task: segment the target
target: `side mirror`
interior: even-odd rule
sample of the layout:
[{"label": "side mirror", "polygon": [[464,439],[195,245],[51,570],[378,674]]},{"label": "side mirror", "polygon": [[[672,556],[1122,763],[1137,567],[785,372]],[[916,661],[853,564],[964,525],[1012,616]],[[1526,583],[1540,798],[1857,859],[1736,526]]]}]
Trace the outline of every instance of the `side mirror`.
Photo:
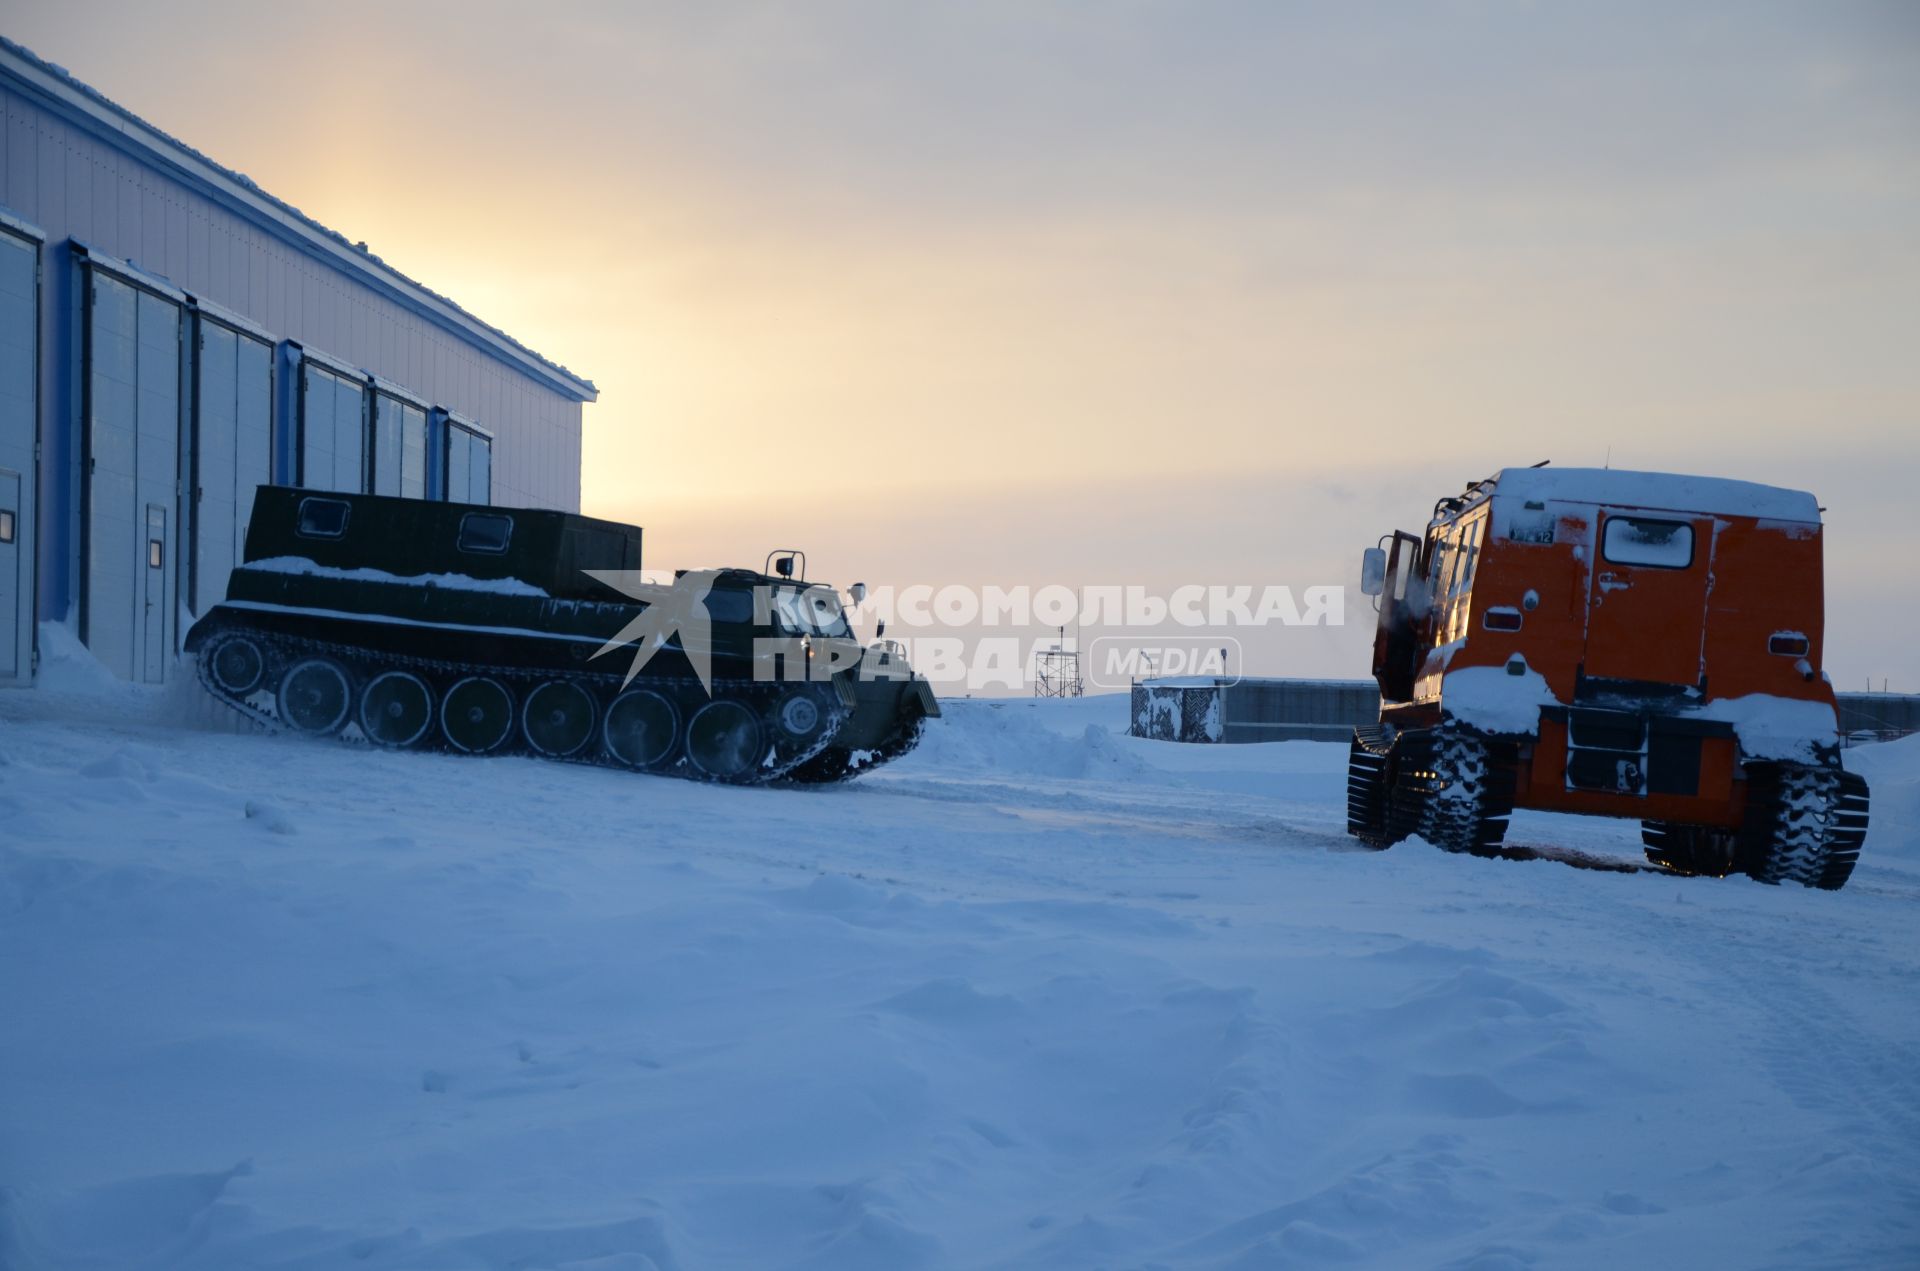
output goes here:
[{"label": "side mirror", "polygon": [[1365,549],[1362,564],[1360,586],[1362,593],[1369,596],[1380,596],[1384,590],[1387,564],[1387,555],[1384,549],[1377,547]]},{"label": "side mirror", "polygon": [[883,618],[876,623],[875,634],[876,641],[884,635],[886,628],[886,624]]},{"label": "side mirror", "polygon": [[866,585],[862,582],[855,582],[849,589],[849,595],[853,603],[857,607],[863,602],[867,593]]}]

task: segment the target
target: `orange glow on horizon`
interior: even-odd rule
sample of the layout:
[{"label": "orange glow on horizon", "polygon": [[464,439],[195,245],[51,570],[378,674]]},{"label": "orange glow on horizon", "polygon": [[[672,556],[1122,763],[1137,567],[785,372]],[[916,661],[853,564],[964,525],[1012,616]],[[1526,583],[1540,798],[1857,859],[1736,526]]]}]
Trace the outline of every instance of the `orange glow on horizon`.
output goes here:
[{"label": "orange glow on horizon", "polygon": [[[1860,667],[1920,682],[1911,652],[1871,631],[1875,541],[1902,534],[1904,497],[1883,473],[1919,467],[1920,366],[1906,346],[1920,289],[1920,177],[1846,76],[1803,79],[1791,38],[1754,53],[1778,59],[1777,82],[1702,80],[1683,59],[1657,73],[1598,64],[1654,94],[1669,120],[1537,96],[1523,57],[1479,86],[1373,45],[1298,118],[1280,94],[1315,74],[1283,41],[1225,50],[1193,70],[1090,40],[1117,88],[1015,59],[960,13],[929,20],[931,49],[973,62],[957,82],[919,45],[840,53],[879,21],[824,35],[795,14],[665,16],[570,8],[533,27],[491,12],[365,11],[386,37],[348,55],[289,16],[226,5],[164,66],[145,55],[177,15],[100,4],[16,15],[21,41],[601,388],[585,415],[583,511],[647,525],[650,564],[712,564],[804,536],[842,576],[1087,579],[1122,571],[1344,582],[1349,556],[1469,478],[1535,460],[1706,472],[1811,488],[1838,511],[1829,541],[1836,679]],[[1844,148],[1814,130],[1744,142],[1736,106],[1755,118],[1856,123]],[[1730,93],[1719,132],[1686,133],[1714,92]],[[1445,97],[1392,99],[1431,80]],[[1881,74],[1856,50],[1851,75]]]}]

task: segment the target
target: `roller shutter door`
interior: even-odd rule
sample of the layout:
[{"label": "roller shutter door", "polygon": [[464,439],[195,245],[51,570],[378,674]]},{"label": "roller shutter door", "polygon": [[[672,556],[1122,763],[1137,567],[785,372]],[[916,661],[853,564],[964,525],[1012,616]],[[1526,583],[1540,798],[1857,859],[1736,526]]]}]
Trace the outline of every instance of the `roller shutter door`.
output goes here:
[{"label": "roller shutter door", "polygon": [[182,308],[177,302],[96,268],[89,268],[85,348],[87,398],[83,634],[94,655],[121,677],[160,683],[165,677],[174,643],[177,561],[174,509],[179,497]]},{"label": "roller shutter door", "polygon": [[0,228],[0,684],[23,682],[31,676],[36,551],[35,446],[37,427],[38,242]]},{"label": "roller shutter door", "polygon": [[229,574],[241,557],[256,488],[272,480],[272,346],[259,339],[202,315],[197,324],[194,447],[193,557],[191,572],[191,610],[198,616],[224,597]]}]

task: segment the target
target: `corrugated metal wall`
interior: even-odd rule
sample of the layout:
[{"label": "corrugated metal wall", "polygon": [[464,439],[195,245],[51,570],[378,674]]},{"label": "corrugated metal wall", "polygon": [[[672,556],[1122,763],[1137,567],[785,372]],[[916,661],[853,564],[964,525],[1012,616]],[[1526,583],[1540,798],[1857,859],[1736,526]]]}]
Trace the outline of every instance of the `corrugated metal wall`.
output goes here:
[{"label": "corrugated metal wall", "polygon": [[1248,680],[1228,687],[1223,694],[1225,741],[1244,742],[1303,739],[1348,742],[1354,725],[1373,722],[1378,718],[1379,694],[1373,681],[1316,681]]},{"label": "corrugated metal wall", "polygon": [[[51,244],[73,237],[252,320],[279,338],[290,339],[379,375],[483,424],[495,433],[493,488],[496,503],[579,509],[581,405],[201,195],[9,90],[0,89],[6,124],[0,131],[0,203],[44,229]],[[53,340],[42,363],[49,381],[60,372]],[[54,300],[49,296],[46,317],[51,330]]]},{"label": "corrugated metal wall", "polygon": [[[1346,744],[1355,726],[1377,721],[1380,696],[1372,680],[1336,681],[1260,679],[1221,683],[1211,688],[1194,687],[1184,681],[1136,683],[1133,690],[1134,735],[1181,741],[1221,741],[1231,743],[1289,740],[1321,740]],[[1856,740],[1920,733],[1920,695],[1837,693],[1841,733]],[[1208,696],[1219,698],[1217,737],[1179,726],[1178,721],[1205,717]],[[1153,712],[1147,708],[1156,700],[1180,702],[1179,710]]]},{"label": "corrugated metal wall", "polygon": [[1843,693],[1837,695],[1842,732],[1851,736],[1892,738],[1920,732],[1920,695],[1880,693]]}]

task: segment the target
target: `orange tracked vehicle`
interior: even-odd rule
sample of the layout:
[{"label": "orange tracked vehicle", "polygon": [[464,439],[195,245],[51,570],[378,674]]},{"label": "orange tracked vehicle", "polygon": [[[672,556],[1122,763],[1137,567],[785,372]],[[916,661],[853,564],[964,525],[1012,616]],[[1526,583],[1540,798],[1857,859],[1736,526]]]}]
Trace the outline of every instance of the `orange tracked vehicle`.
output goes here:
[{"label": "orange tracked vehicle", "polygon": [[1543,467],[1507,469],[1437,503],[1423,536],[1396,531],[1364,555],[1362,588],[1379,606],[1372,667],[1383,698],[1378,724],[1356,729],[1349,758],[1349,833],[1379,849],[1416,834],[1447,851],[1497,855],[1514,807],[1638,819],[1649,860],[1669,870],[1838,889],[1853,870],[1867,828],[1867,785],[1841,766],[1834,694],[1821,668],[1823,616],[1821,510],[1810,494],[1719,478]]}]

